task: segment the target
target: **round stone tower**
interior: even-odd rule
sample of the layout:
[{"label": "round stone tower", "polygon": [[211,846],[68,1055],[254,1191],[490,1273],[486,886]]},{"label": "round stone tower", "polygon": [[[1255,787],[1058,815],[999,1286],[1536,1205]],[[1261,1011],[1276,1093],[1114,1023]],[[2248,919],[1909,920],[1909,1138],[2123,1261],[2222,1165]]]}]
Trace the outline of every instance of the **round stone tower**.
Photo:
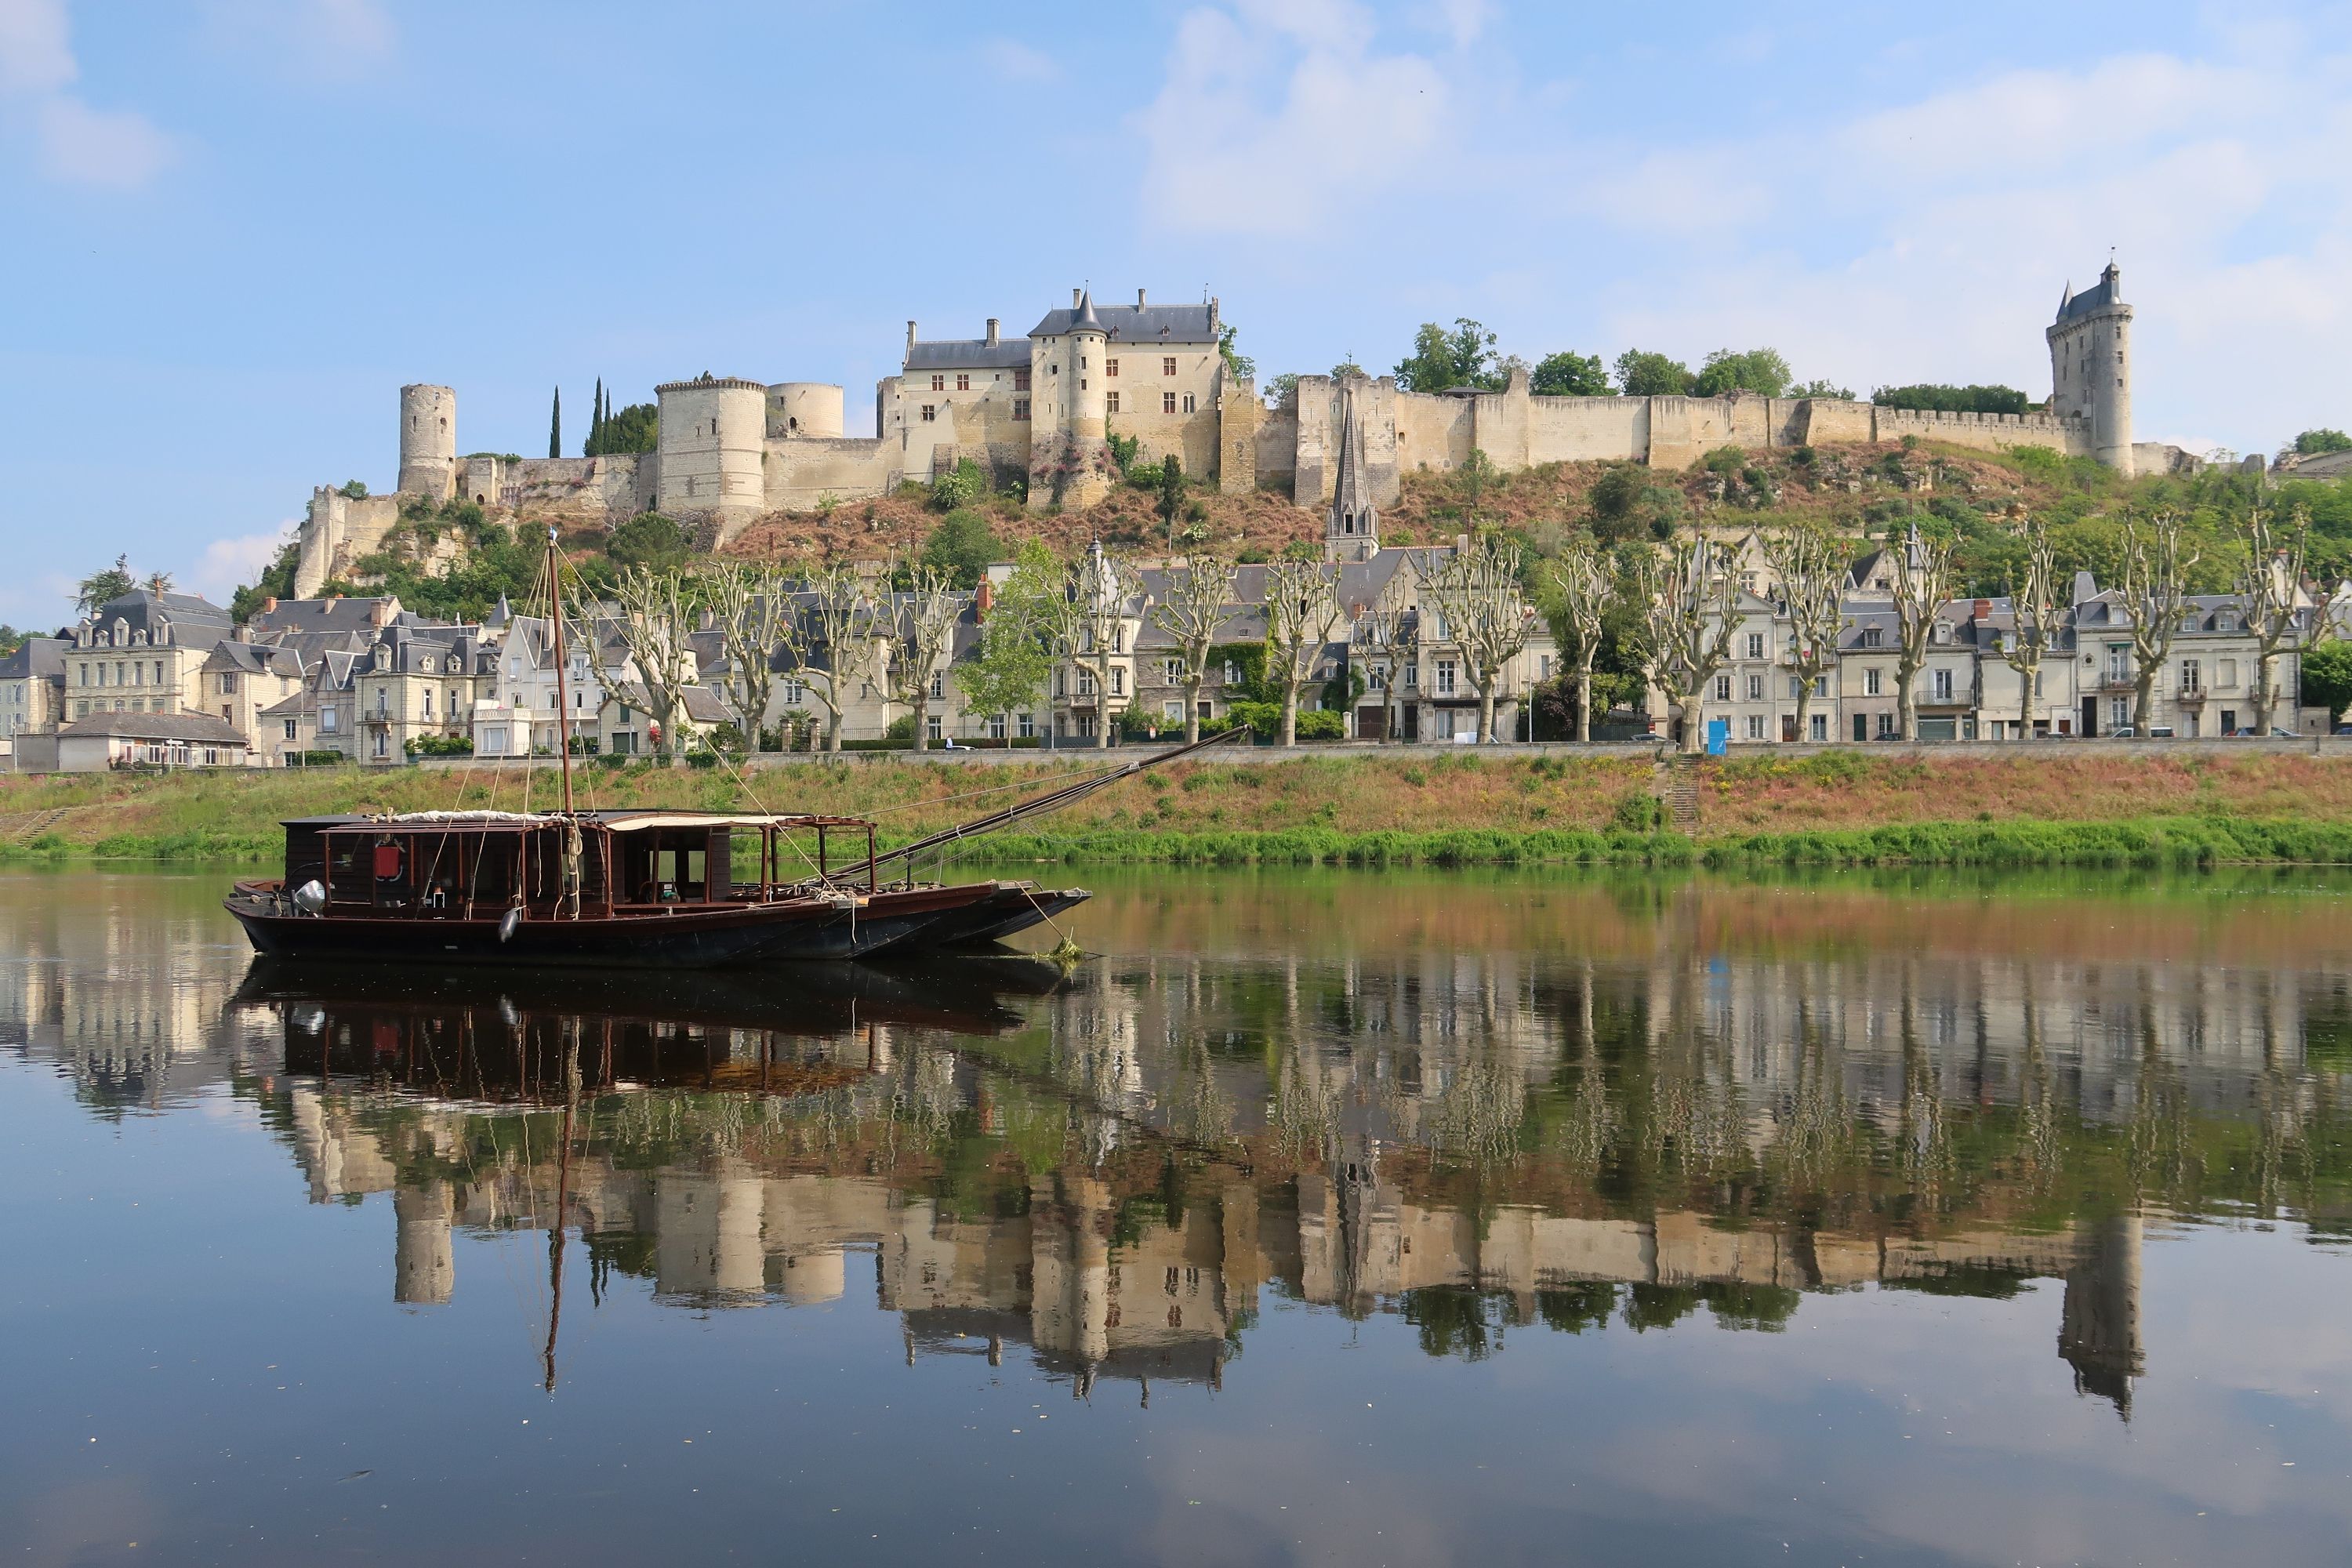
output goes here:
[{"label": "round stone tower", "polygon": [[1087,505],[1108,494],[1113,484],[1107,454],[1106,330],[1092,306],[1090,292],[1082,295],[1067,331],[1065,434],[1072,466],[1059,494],[1064,505]]},{"label": "round stone tower", "polygon": [[764,459],[768,389],[762,383],[737,378],[703,377],[657,386],[659,414],[657,507],[672,518],[714,514],[747,518],[765,510]]},{"label": "round stone tower", "polygon": [[768,432],[771,436],[837,438],[844,435],[844,390],[839,384],[807,383],[772,384],[768,388]]},{"label": "round stone tower", "polygon": [[397,491],[446,501],[454,493],[457,471],[455,394],[448,386],[415,383],[400,388],[401,417]]},{"label": "round stone tower", "polygon": [[2080,294],[2066,290],[2055,321],[2045,333],[2051,351],[2053,385],[2051,408],[2061,418],[2082,421],[2086,427],[2090,455],[2127,477],[2134,470],[2129,331],[2133,310],[2120,299],[2120,270],[2111,260],[2095,287]]}]

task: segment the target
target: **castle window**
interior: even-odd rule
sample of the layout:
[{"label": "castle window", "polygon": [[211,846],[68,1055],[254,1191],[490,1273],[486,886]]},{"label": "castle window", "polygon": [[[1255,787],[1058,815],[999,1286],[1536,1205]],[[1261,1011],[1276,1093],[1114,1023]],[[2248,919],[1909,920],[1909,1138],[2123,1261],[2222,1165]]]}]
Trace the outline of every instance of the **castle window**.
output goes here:
[{"label": "castle window", "polygon": [[1080,381],[1080,390],[1083,391],[1087,390],[1088,386],[1088,382],[1087,378],[1082,377]]},{"label": "castle window", "polygon": [[1016,369],[1013,374],[1014,377],[1013,384],[1015,392],[1024,392],[1031,390],[1031,372],[1026,369]]},{"label": "castle window", "polygon": [[1182,412],[1189,414],[1195,411],[1195,395],[1189,392],[1182,395],[1181,401]]},{"label": "castle window", "polygon": [[961,392],[967,392],[971,389],[970,383],[970,377],[968,374],[959,373],[957,376],[957,390]]},{"label": "castle window", "polygon": [[1119,397],[1119,393],[1113,391],[1107,394],[1107,412],[1113,414],[1120,413]]},{"label": "castle window", "polygon": [[944,375],[934,374],[930,379],[932,391],[937,392],[944,391]]},{"label": "castle window", "polygon": [[1031,403],[1029,398],[1016,398],[1013,402],[1013,417],[1017,420],[1027,420],[1031,418]]},{"label": "castle window", "polygon": [[1164,376],[1174,376],[1177,373],[1177,359],[1173,356],[1163,357],[1162,364]]},{"label": "castle window", "polygon": [[1163,394],[1163,414],[1173,414],[1177,412],[1177,396],[1173,392]]},{"label": "castle window", "polygon": [[1118,377],[1119,362],[1115,358],[1107,358],[1106,364],[1106,374],[1107,379],[1114,379]]},{"label": "castle window", "polygon": [[921,405],[920,413],[920,418],[922,422],[934,422],[936,417],[936,405],[929,404]]}]

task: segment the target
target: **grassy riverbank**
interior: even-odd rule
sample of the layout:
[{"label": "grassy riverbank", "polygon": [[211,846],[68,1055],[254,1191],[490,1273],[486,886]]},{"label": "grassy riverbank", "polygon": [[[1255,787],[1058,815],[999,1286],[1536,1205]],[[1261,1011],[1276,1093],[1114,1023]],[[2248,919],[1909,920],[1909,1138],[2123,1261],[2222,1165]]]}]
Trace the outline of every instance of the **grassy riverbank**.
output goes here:
[{"label": "grassy riverbank", "polygon": [[[1024,833],[990,840],[990,858],[1085,864],[1524,864],[1556,862],[2013,865],[2147,865],[2234,862],[2352,863],[2352,761],[2284,753],[2141,754],[2088,748],[2021,751],[2017,758],[1833,752],[1801,758],[1741,758],[1697,763],[1677,811],[1667,805],[1670,778],[1643,752],[1599,756],[1323,754],[1269,763],[1182,763],[1118,784]],[[277,856],[281,818],[329,812],[551,805],[552,781],[449,771],[340,769],[307,773],[0,778],[0,860],[267,861]],[[899,841],[982,813],[1087,769],[1088,760],[970,769],[872,757],[761,769],[746,789],[724,770],[590,768],[578,775],[581,804],[604,806],[750,807],[875,816]]]}]

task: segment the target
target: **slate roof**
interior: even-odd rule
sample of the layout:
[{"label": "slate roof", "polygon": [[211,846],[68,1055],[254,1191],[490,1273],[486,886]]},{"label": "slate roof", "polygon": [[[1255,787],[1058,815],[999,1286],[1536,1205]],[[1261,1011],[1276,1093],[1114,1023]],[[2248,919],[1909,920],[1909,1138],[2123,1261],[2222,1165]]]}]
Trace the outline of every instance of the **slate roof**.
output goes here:
[{"label": "slate roof", "polygon": [[224,721],[208,715],[190,712],[153,714],[112,712],[93,715],[59,728],[59,737],[91,736],[144,740],[183,741],[196,743],[247,743],[244,734]]},{"label": "slate roof", "polygon": [[0,679],[37,678],[63,680],[63,656],[69,644],[60,639],[33,636],[16,650],[0,658]]},{"label": "slate roof", "polygon": [[[158,595],[142,587],[106,602],[89,616],[89,626],[110,636],[117,620],[123,622],[130,632],[145,634],[149,645],[202,648],[228,635],[232,619],[228,611],[198,596],[168,593]],[[154,643],[159,623],[166,635],[161,645]]]},{"label": "slate roof", "polygon": [[[248,623],[257,634],[264,632],[316,636],[325,634],[373,631],[376,606],[384,602],[384,596],[341,596],[333,598],[280,599],[274,607],[255,614]],[[422,625],[421,617],[404,609],[394,618],[395,624]]]},{"label": "slate roof", "polygon": [[2119,274],[2112,263],[2102,272],[2099,283],[2079,294],[2069,291],[2063,300],[2055,321],[2061,323],[2119,302]]},{"label": "slate roof", "polygon": [[242,642],[226,637],[215,645],[206,661],[206,669],[231,669],[251,674],[276,674],[297,678],[303,672],[303,661],[296,648],[281,645]]},{"label": "slate roof", "polygon": [[991,343],[982,339],[918,342],[909,348],[903,363],[907,372],[949,369],[1027,369],[1031,360],[1030,340],[1015,337]]},{"label": "slate roof", "polygon": [[[1101,305],[1093,307],[1093,313],[1113,343],[1169,343],[1206,344],[1217,342],[1212,305],[1202,303],[1166,306]],[[1076,309],[1066,308],[1049,311],[1028,334],[1032,338],[1066,335],[1080,315]]]}]

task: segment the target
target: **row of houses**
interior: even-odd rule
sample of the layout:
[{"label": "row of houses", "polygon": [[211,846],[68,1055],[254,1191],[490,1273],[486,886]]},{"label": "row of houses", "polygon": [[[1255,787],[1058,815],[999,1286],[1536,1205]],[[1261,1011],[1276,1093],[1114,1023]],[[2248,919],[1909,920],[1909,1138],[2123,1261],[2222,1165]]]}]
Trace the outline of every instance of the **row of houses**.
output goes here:
[{"label": "row of houses", "polygon": [[[2135,731],[2139,661],[2133,636],[2134,605],[2123,592],[2084,570],[2061,587],[2031,679],[2010,658],[2020,634],[2018,605],[2009,596],[1961,596],[1940,605],[1930,625],[1924,659],[1912,682],[1917,739],[1926,741],[2092,738]],[[1902,641],[1893,547],[1870,552],[1852,564],[1843,585],[1835,656],[1801,701],[1798,635],[1785,590],[1761,539],[1752,535],[1731,544],[1726,568],[1736,575],[1730,658],[1706,681],[1700,719],[1732,744],[1903,740]],[[2164,666],[2153,673],[2146,728],[2154,736],[2193,739],[2244,734],[2259,722],[2263,641],[2241,595],[2188,595]],[[2352,625],[2352,584],[2334,590],[2281,580],[2273,592],[2293,607],[2294,631],[2272,649],[2270,729],[2324,732],[2330,710],[2302,700],[2300,650]],[[1653,689],[1648,712],[1671,715],[1672,699]]]}]

